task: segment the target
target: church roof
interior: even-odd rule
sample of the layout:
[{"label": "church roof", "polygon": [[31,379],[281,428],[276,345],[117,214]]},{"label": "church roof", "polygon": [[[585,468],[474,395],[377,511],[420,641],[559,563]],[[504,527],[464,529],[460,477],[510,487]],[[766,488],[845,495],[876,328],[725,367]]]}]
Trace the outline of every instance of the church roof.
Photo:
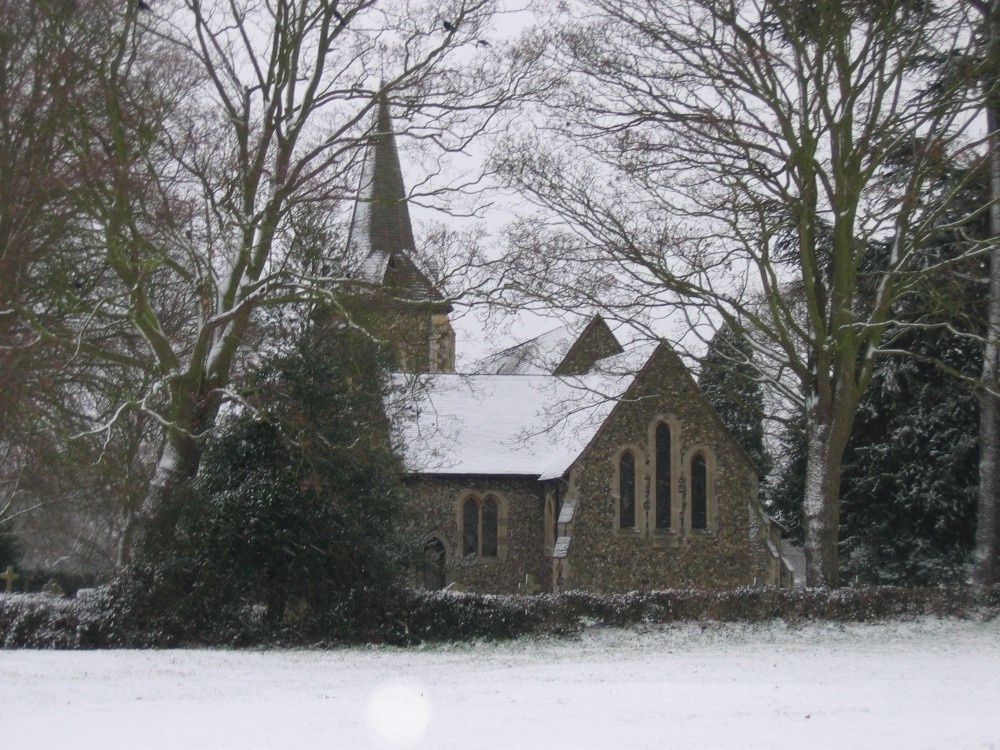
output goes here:
[{"label": "church roof", "polygon": [[370,284],[386,288],[401,298],[418,301],[443,299],[435,286],[410,258],[415,246],[404,183],[391,118],[388,98],[384,93],[379,100],[365,156],[359,188],[348,236],[348,247],[351,252],[364,258],[355,272],[355,277]]},{"label": "church roof", "polygon": [[591,369],[595,362],[605,357],[621,353],[623,349],[601,316],[595,316],[582,328],[577,324],[563,326],[475,362],[471,367],[471,371],[482,374],[511,375],[548,374],[581,374]]},{"label": "church roof", "polygon": [[471,369],[474,373],[500,375],[527,375],[550,374],[556,369],[577,339],[577,332],[574,326],[568,325],[547,332],[539,336],[484,358],[472,364]]},{"label": "church roof", "polygon": [[400,446],[405,469],[411,474],[467,475],[471,474],[536,476],[542,480],[562,476],[589,445],[652,354],[647,345],[603,360],[591,371],[581,376],[535,375],[452,374],[396,375],[393,382],[394,404],[390,409],[395,435]]}]

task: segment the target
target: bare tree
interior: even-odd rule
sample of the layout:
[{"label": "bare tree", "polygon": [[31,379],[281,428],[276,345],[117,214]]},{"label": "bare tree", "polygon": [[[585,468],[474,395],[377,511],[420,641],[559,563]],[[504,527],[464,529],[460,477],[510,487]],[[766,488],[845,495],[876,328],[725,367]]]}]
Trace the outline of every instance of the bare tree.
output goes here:
[{"label": "bare tree", "polygon": [[331,262],[315,274],[297,256],[321,213],[333,218],[321,223],[329,230],[354,196],[358,163],[376,101],[386,96],[396,105],[413,141],[439,156],[462,148],[490,127],[494,117],[518,92],[533,59],[522,49],[487,42],[496,5],[488,0],[458,0],[441,4],[380,2],[376,0],[278,0],[266,3],[195,0],[125,3],[89,0],[70,9],[104,32],[100,41],[81,46],[56,35],[52,65],[65,58],[86,67],[86,83],[65,92],[76,118],[63,134],[76,183],[71,192],[74,214],[85,231],[82,269],[96,281],[74,316],[56,325],[34,314],[32,300],[19,299],[9,307],[18,324],[96,367],[130,374],[104,419],[87,432],[106,436],[129,413],[140,412],[160,425],[164,439],[157,467],[146,493],[136,544],[154,556],[169,547],[187,496],[180,489],[198,470],[202,438],[212,427],[255,336],[261,310],[295,301],[322,299],[334,305],[348,264],[335,247],[327,249]]},{"label": "bare tree", "polygon": [[507,143],[497,161],[511,182],[540,208],[536,216],[515,226],[502,294],[514,302],[543,295],[549,303],[596,307],[619,319],[653,321],[679,311],[694,326],[720,320],[752,341],[763,373],[774,373],[771,384],[802,405],[807,420],[806,535],[809,584],[838,586],[839,484],[844,447],[896,305],[924,274],[936,273],[983,249],[972,244],[959,258],[934,258],[932,236],[948,227],[939,214],[963,185],[941,179],[942,166],[950,160],[971,162],[978,158],[971,128],[976,107],[963,83],[921,73],[927,59],[969,60],[973,29],[963,6],[890,0],[881,3],[738,0],[682,0],[672,3],[588,0],[574,17],[550,21],[549,54],[561,92],[538,106],[546,118],[536,134]]},{"label": "bare tree", "polygon": [[[31,526],[30,540],[19,545],[29,558],[36,542],[60,537],[60,556],[76,547],[104,567],[114,554],[100,530],[120,524],[122,489],[107,475],[110,464],[117,463],[128,477],[136,467],[126,465],[140,445],[123,445],[123,438],[136,424],[136,419],[121,420],[113,433],[77,441],[69,439],[108,417],[118,405],[109,402],[131,388],[121,377],[120,362],[135,344],[135,337],[118,337],[116,361],[95,362],[80,353],[106,339],[112,329],[92,330],[86,342],[76,335],[82,321],[93,315],[93,301],[105,286],[94,261],[99,257],[92,229],[76,202],[85,178],[72,138],[76,123],[101,111],[99,103],[78,95],[94,86],[93,64],[86,56],[65,51],[100,48],[105,42],[107,22],[101,5],[50,0],[40,3],[0,2],[0,197],[0,393],[0,533]],[[113,456],[103,449],[114,445]]]}]

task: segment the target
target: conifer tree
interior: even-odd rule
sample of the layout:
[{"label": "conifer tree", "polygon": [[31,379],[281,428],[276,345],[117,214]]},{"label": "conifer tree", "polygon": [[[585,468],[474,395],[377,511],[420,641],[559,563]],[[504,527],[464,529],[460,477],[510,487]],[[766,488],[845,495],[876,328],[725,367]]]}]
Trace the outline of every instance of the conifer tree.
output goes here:
[{"label": "conifer tree", "polygon": [[399,466],[391,448],[383,401],[389,359],[381,347],[364,333],[335,324],[315,325],[286,354],[274,357],[254,373],[245,389],[249,408],[227,419],[206,445],[202,469],[191,490],[198,500],[179,523],[179,542],[168,562],[133,580],[150,582],[142,591],[130,583],[122,601],[132,622],[174,633],[181,640],[196,638],[213,642],[266,642],[284,636],[349,638],[364,630],[379,610],[378,604],[398,577],[403,551],[397,535]]},{"label": "conifer tree", "polygon": [[757,379],[757,369],[753,362],[752,348],[748,341],[728,326],[723,326],[715,335],[703,360],[699,385],[725,426],[754,463],[763,478],[771,469],[772,461],[764,442],[763,418],[764,414],[763,395],[761,386]]},{"label": "conifer tree", "polygon": [[869,393],[864,398],[847,448],[841,486],[842,575],[844,579],[883,584],[927,585],[962,582],[967,578],[974,540],[978,474],[978,399],[974,389],[942,369],[942,365],[973,379],[978,375],[980,356],[977,342],[937,330],[907,332],[905,347],[912,354],[889,356],[879,362]]},{"label": "conifer tree", "polygon": [[798,419],[787,425],[778,440],[778,453],[776,462],[780,468],[773,477],[766,496],[763,500],[768,513],[785,526],[793,543],[801,545],[804,540],[803,502],[805,491],[805,481],[807,458],[804,419],[800,414]]},{"label": "conifer tree", "polygon": [[220,585],[242,599],[252,592],[268,605],[268,616],[277,622],[288,617],[290,607],[307,607],[321,620],[336,608],[351,617],[396,578],[399,549],[395,538],[399,467],[392,453],[382,402],[388,360],[376,343],[357,331],[329,327],[311,329],[292,353],[258,372],[257,397],[263,408],[257,416],[241,415],[208,450],[199,486],[208,510],[196,524],[205,575]]}]

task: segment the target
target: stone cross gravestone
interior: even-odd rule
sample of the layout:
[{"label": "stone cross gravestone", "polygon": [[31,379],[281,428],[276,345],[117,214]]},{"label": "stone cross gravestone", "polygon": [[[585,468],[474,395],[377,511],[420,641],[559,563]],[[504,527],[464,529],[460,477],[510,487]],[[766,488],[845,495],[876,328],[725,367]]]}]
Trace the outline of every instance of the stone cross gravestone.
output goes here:
[{"label": "stone cross gravestone", "polygon": [[0,578],[6,582],[6,592],[8,593],[12,592],[14,582],[18,580],[21,576],[14,572],[14,566],[8,565],[4,573],[0,574]]}]

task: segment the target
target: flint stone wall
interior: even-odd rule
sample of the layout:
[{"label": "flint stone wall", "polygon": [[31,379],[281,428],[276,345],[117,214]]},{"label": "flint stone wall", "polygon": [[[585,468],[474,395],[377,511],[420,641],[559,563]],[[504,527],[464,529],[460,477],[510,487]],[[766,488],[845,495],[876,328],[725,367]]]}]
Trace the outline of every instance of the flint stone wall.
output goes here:
[{"label": "flint stone wall", "polygon": [[[548,581],[551,568],[549,559],[545,552],[544,519],[545,486],[532,478],[509,478],[474,476],[417,476],[408,481],[407,523],[413,534],[422,539],[439,539],[446,548],[446,582],[461,590],[490,593],[517,593],[528,575],[543,585]],[[459,527],[459,503],[467,496],[474,493],[480,497],[493,493],[502,503],[497,535],[501,538],[500,555],[496,558],[479,558],[462,556],[462,540]]]},{"label": "flint stone wall", "polygon": [[[681,362],[671,351],[664,349],[650,362],[571,474],[572,490],[578,498],[569,557],[573,572],[565,588],[607,592],[676,588],[723,589],[769,583],[764,539],[750,522],[750,502],[756,503],[757,481],[755,468],[722,425]],[[654,427],[659,417],[669,417],[674,427],[671,437],[680,460],[673,462],[675,488],[680,478],[686,487],[685,496],[675,491],[673,499],[681,504],[683,519],[670,531],[653,528]],[[616,529],[616,467],[623,448],[630,447],[636,455],[637,529]],[[690,461],[696,449],[710,454],[709,501],[709,527],[706,531],[690,529]]]}]

